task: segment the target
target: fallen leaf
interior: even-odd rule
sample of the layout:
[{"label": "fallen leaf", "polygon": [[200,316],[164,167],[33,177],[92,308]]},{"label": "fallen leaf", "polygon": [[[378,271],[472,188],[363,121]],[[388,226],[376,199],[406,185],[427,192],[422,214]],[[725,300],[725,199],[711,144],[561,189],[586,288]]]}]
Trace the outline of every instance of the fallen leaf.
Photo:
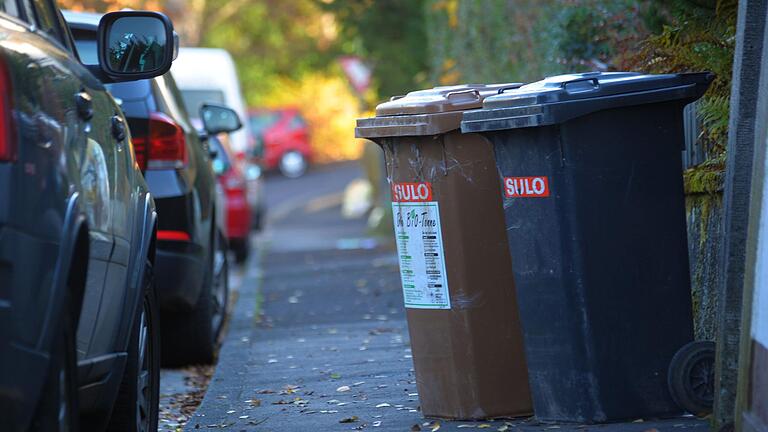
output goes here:
[{"label": "fallen leaf", "polygon": [[499,432],[505,432],[509,430],[509,427],[507,425],[503,425],[496,430]]},{"label": "fallen leaf", "polygon": [[643,423],[644,421],[644,419],[637,419],[632,422],[633,423]]},{"label": "fallen leaf", "polygon": [[376,404],[376,408],[379,408],[390,407],[392,406],[388,403],[382,403],[377,405]]},{"label": "fallen leaf", "polygon": [[340,379],[341,377],[341,375],[337,373],[332,373],[331,375],[330,373],[330,378],[335,379]]},{"label": "fallen leaf", "polygon": [[439,421],[435,421],[430,428],[431,431],[434,432],[438,431],[441,427],[441,425]]},{"label": "fallen leaf", "polygon": [[352,389],[348,386],[342,386],[338,388],[335,390],[338,392],[347,392],[351,390]]},{"label": "fallen leaf", "polygon": [[477,426],[478,429],[491,428],[491,426],[490,424],[486,424],[484,423]]},{"label": "fallen leaf", "polygon": [[460,424],[462,425],[458,425],[457,428],[474,428],[475,426],[476,425],[466,424]]},{"label": "fallen leaf", "polygon": [[344,418],[339,421],[339,423],[352,423],[357,421],[359,417],[355,416],[351,416],[351,417]]},{"label": "fallen leaf", "polygon": [[374,421],[372,424],[373,427],[377,427],[381,426],[382,422],[383,421]]},{"label": "fallen leaf", "polygon": [[229,410],[225,413],[230,414],[237,412],[234,410]]},{"label": "fallen leaf", "polygon": [[248,419],[249,417],[249,415],[242,415],[244,416],[239,416],[239,419]]}]

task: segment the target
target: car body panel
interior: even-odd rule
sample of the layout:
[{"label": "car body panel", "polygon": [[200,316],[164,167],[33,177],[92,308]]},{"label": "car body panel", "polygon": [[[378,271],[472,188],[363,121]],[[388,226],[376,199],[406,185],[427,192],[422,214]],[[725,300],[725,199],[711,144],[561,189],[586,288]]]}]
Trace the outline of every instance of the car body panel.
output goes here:
[{"label": "car body panel", "polygon": [[237,160],[233,152],[225,142],[216,137],[210,137],[209,144],[216,151],[215,164],[219,165],[218,174],[219,184],[224,194],[225,203],[226,237],[229,241],[247,239],[250,233],[252,224],[252,215],[248,200],[248,189],[241,162]]},{"label": "car body panel", "polygon": [[[113,118],[124,118],[118,105],[101,83],[76,59],[66,27],[58,16],[60,40],[0,12],[0,59],[8,69],[11,81],[13,118],[17,148],[17,160],[0,164],[0,324],[0,349],[0,413],[6,430],[24,430],[28,427],[47,373],[53,337],[58,331],[65,298],[71,297],[79,317],[77,337],[79,381],[83,386],[98,389],[99,398],[81,400],[81,411],[100,414],[102,423],[106,420],[115,399],[124,364],[110,362],[109,373],[117,378],[104,385],[102,377],[91,374],[96,365],[107,365],[100,358],[124,356],[128,338],[140,297],[137,281],[141,277],[153,240],[155,217],[154,205],[145,182],[135,167],[129,135],[122,141],[116,140],[111,130]],[[81,253],[87,253],[88,267],[84,292],[75,291],[68,284],[71,267]],[[77,98],[86,93],[92,100],[94,116],[86,121],[78,111]],[[56,10],[53,2],[44,2],[52,10]]]}]

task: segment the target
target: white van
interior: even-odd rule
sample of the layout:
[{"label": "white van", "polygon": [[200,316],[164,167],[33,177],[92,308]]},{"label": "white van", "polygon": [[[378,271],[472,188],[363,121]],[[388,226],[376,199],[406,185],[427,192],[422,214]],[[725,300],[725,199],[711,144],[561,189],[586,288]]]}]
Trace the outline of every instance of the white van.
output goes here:
[{"label": "white van", "polygon": [[188,112],[192,119],[199,118],[199,110],[201,105],[206,102],[211,102],[223,104],[233,109],[239,114],[244,127],[231,135],[231,148],[236,152],[245,152],[248,148],[249,127],[247,113],[234,62],[230,54],[225,49],[209,48],[180,48],[178,58],[174,61],[171,72],[181,92]]}]

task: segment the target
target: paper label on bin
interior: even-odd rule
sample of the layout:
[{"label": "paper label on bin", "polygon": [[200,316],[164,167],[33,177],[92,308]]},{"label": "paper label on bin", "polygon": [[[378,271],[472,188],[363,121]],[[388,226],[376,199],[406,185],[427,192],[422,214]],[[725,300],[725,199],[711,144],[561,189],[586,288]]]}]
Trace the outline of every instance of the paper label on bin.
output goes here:
[{"label": "paper label on bin", "polygon": [[504,182],[505,196],[508,198],[520,198],[543,197],[549,197],[550,195],[548,180],[547,176],[537,176],[535,177],[505,177]]},{"label": "paper label on bin", "polygon": [[392,203],[397,247],[404,298],[405,308],[426,309],[451,309],[447,280],[438,203],[433,201],[417,202],[400,201]]}]

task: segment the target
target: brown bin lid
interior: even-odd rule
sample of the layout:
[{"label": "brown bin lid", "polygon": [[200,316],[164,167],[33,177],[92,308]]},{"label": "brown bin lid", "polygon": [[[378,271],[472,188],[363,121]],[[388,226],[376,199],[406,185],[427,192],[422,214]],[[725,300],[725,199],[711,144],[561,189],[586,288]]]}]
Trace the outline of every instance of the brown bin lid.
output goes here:
[{"label": "brown bin lid", "polygon": [[355,136],[361,138],[375,138],[395,136],[412,136],[433,135],[459,129],[463,111],[481,108],[484,98],[497,94],[501,89],[518,88],[523,83],[505,83],[503,84],[466,84],[451,86],[444,86],[411,92],[401,97],[394,97],[389,101],[378,105],[376,109],[376,117],[370,118],[358,119]]}]

